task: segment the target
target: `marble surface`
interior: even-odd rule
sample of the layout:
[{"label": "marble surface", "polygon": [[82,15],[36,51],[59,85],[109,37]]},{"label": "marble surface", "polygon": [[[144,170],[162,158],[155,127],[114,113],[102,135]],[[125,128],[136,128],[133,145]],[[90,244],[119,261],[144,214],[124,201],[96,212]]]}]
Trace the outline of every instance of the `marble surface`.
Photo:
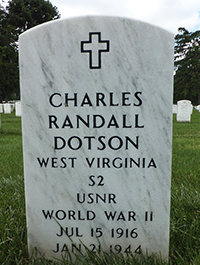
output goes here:
[{"label": "marble surface", "polygon": [[11,104],[9,103],[5,103],[4,105],[3,103],[4,111],[5,114],[10,114],[11,112]]},{"label": "marble surface", "polygon": [[200,110],[200,105],[198,105],[195,107],[199,112]]},{"label": "marble surface", "polygon": [[20,117],[21,115],[21,101],[17,101],[15,104],[15,115]]},{"label": "marble surface", "polygon": [[3,113],[3,104],[0,104],[0,113]]},{"label": "marble surface", "polygon": [[115,17],[88,16],[54,21],[36,27],[20,35],[20,75],[21,91],[26,208],[29,251],[36,247],[39,252],[49,257],[57,257],[76,250],[67,235],[83,250],[80,240],[92,250],[97,251],[100,243],[103,250],[126,254],[131,251],[137,255],[141,252],[156,253],[166,259],[168,258],[170,205],[171,156],[172,134],[172,90],[173,68],[173,34],[154,26],[130,19]]},{"label": "marble surface", "polygon": [[177,121],[180,122],[190,122],[191,120],[191,116],[193,108],[192,103],[191,105],[191,101],[187,100],[181,100],[177,102]]},{"label": "marble surface", "polygon": [[178,108],[177,104],[173,104],[173,114],[177,114],[177,110]]}]

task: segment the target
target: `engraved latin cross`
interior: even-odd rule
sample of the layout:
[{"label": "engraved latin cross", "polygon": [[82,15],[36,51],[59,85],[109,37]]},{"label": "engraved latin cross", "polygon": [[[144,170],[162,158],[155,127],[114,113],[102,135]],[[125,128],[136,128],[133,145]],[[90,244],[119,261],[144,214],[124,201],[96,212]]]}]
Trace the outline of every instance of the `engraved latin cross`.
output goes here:
[{"label": "engraved latin cross", "polygon": [[110,47],[110,42],[107,40],[101,40],[101,32],[90,32],[89,35],[89,41],[81,41],[81,52],[84,53],[89,53],[89,68],[92,69],[100,69],[101,67],[101,53],[104,52],[109,52]]}]

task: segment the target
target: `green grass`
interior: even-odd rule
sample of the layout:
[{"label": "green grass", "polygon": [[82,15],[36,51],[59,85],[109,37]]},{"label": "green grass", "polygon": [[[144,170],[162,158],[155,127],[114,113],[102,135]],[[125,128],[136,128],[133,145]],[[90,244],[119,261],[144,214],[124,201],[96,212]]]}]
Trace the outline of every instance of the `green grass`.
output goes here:
[{"label": "green grass", "polygon": [[[171,194],[171,215],[170,238],[170,251],[169,264],[178,265],[188,264],[193,265],[200,265],[200,113],[194,110],[192,116],[191,123],[177,123],[174,114],[173,127],[172,185]],[[1,114],[0,145],[0,264],[10,265],[15,264],[23,265],[26,264],[56,264],[56,261],[49,261],[42,258],[37,260],[32,257],[28,257],[25,215],[23,175],[22,147],[21,126],[21,119],[13,114]],[[103,253],[98,256],[88,250],[86,255],[78,255],[74,263],[70,260],[61,262],[65,264],[79,264],[83,265],[94,264],[122,265],[137,264],[149,265],[154,264],[165,264],[156,260],[153,256],[146,259],[136,260],[132,255],[125,259],[119,255],[110,255]]]},{"label": "green grass", "polygon": [[171,202],[171,229],[170,252],[170,258],[171,264],[200,264],[200,113],[194,109],[192,117],[191,123],[180,123],[176,122],[174,114],[173,129],[173,142],[172,165],[172,179]]},{"label": "green grass", "polygon": [[22,176],[23,174],[22,148],[22,144],[21,123],[21,118],[19,117],[15,117],[14,114],[1,114],[1,120],[0,141],[0,176],[3,177],[7,178],[11,176],[15,176],[18,175]]}]

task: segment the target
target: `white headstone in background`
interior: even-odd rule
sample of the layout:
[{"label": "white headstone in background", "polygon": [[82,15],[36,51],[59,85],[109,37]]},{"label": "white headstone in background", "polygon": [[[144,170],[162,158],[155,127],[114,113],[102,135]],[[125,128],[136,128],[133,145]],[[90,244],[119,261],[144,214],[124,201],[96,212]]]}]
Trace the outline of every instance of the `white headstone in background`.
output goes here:
[{"label": "white headstone in background", "polygon": [[3,113],[3,104],[0,103],[0,113]]},{"label": "white headstone in background", "polygon": [[16,116],[21,116],[21,101],[17,101],[15,104],[15,112]]},{"label": "white headstone in background", "polygon": [[31,29],[20,36],[20,63],[23,134],[24,162],[27,220],[29,252],[36,246],[39,252],[50,258],[54,257],[59,258],[69,252],[74,252],[76,248],[66,235],[67,233],[80,250],[85,251],[82,242],[92,251],[102,250],[125,254],[132,253],[138,255],[142,252],[161,254],[163,259],[168,259],[170,200],[172,117],[171,112],[172,100],[173,58],[173,34],[154,26],[133,20],[115,17],[97,17],[93,16],[54,21]]},{"label": "white headstone in background", "polygon": [[13,112],[14,111],[15,103],[11,102],[10,101],[11,108],[11,112]]},{"label": "white headstone in background", "polygon": [[193,112],[193,105],[191,103],[191,116]]},{"label": "white headstone in background", "polygon": [[[0,113],[3,113],[3,104],[0,104]],[[1,114],[0,116],[0,130],[1,128]]]},{"label": "white headstone in background", "polygon": [[198,105],[197,107],[196,105],[196,109],[200,112],[200,105]]},{"label": "white headstone in background", "polygon": [[173,114],[177,114],[177,104],[173,104]]},{"label": "white headstone in background", "polygon": [[193,107],[191,103],[191,101],[187,100],[181,100],[177,102],[177,121],[180,122],[190,122],[191,120],[191,116]]},{"label": "white headstone in background", "polygon": [[4,106],[4,113],[6,114],[10,114],[11,112],[11,107],[10,103],[6,103],[2,106]]}]

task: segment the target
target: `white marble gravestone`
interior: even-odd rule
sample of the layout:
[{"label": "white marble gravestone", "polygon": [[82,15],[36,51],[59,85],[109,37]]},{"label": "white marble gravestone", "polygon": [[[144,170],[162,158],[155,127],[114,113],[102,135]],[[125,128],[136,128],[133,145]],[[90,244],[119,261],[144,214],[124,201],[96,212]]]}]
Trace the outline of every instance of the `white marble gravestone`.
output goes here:
[{"label": "white marble gravestone", "polygon": [[196,108],[200,113],[200,105],[197,105]]},{"label": "white marble gravestone", "polygon": [[191,105],[191,101],[187,100],[181,100],[177,102],[177,121],[180,122],[190,122],[191,120],[191,116],[193,108],[192,103]]},{"label": "white marble gravestone", "polygon": [[[3,104],[0,103],[0,113],[3,113]],[[1,128],[1,114],[0,116],[0,130]]]},{"label": "white marble gravestone", "polygon": [[3,104],[0,103],[0,113],[3,113]]},{"label": "white marble gravestone", "polygon": [[21,115],[21,101],[17,101],[15,104],[15,115],[20,117]]},{"label": "white marble gravestone", "polygon": [[132,253],[139,256],[141,252],[161,254],[163,259],[168,259],[170,199],[171,149],[172,127],[172,90],[173,68],[173,34],[152,25],[124,18],[113,17],[89,16],[55,21],[33,28],[20,36],[20,65],[23,135],[26,206],[29,252],[34,248],[47,257],[58,258],[70,252],[76,252],[74,242],[77,248],[84,251],[81,241],[90,249],[96,251],[101,249],[123,254]]},{"label": "white marble gravestone", "polygon": [[2,106],[4,106],[4,113],[6,114],[10,114],[11,112],[11,104],[10,103],[6,103]]},{"label": "white marble gravestone", "polygon": [[173,104],[173,114],[177,114],[177,104]]},{"label": "white marble gravestone", "polygon": [[15,107],[15,103],[11,102],[10,101],[11,108],[11,112],[13,112]]}]

